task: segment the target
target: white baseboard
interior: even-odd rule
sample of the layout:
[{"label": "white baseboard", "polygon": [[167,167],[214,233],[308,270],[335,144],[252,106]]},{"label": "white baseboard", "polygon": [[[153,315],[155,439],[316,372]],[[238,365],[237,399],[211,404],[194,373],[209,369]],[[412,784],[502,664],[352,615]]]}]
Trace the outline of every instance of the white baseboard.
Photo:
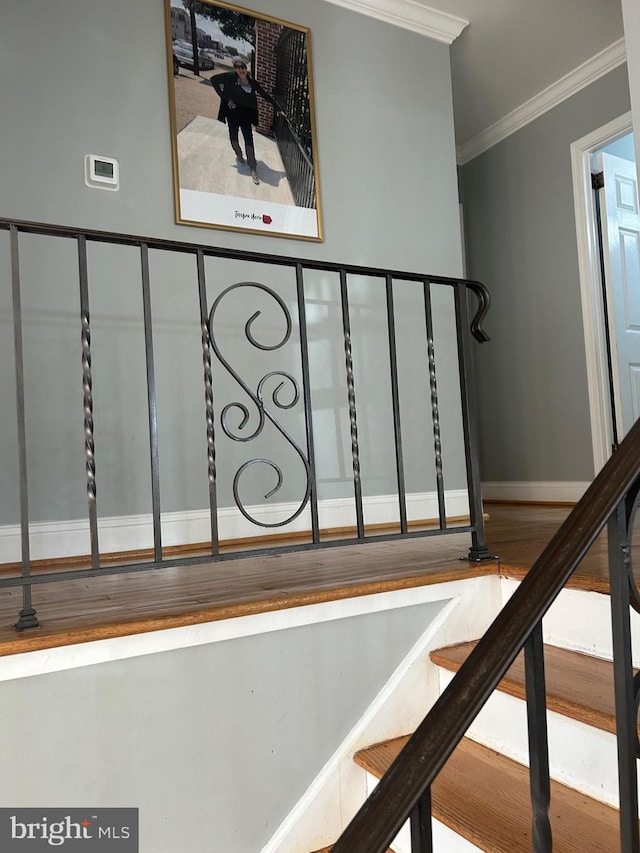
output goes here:
[{"label": "white baseboard", "polygon": [[504,500],[540,502],[568,502],[575,503],[581,498],[591,482],[567,481],[504,481],[502,482],[482,482],[482,497],[487,500]]},{"label": "white baseboard", "polygon": [[[91,553],[88,519],[35,523],[30,524],[30,557],[35,560],[87,555]],[[153,520],[151,514],[99,518],[98,527],[100,553],[114,553],[153,548]],[[161,517],[162,543],[164,547],[186,545],[210,541],[210,511],[204,510],[164,513]],[[311,529],[310,512],[308,508],[291,523],[283,527],[264,528],[251,523],[233,506],[218,509],[219,539],[225,540],[272,534],[305,532]],[[319,522],[322,529],[354,526],[356,522],[355,506],[352,498],[319,501]],[[397,521],[399,516],[397,495],[381,495],[363,498],[364,523],[374,525]],[[0,525],[0,563],[20,562],[21,558],[21,531],[19,525]],[[409,520],[438,518],[437,493],[407,494],[407,516]],[[281,503],[270,506],[259,505],[246,508],[251,515],[262,522],[273,523],[285,519],[295,512],[297,505],[292,503]],[[452,490],[445,494],[446,516],[455,517],[469,515],[467,490]]]}]

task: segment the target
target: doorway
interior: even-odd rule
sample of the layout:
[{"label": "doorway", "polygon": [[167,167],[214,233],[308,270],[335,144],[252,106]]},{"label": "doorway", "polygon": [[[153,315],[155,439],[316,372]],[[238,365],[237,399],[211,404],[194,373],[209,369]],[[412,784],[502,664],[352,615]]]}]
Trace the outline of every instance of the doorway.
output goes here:
[{"label": "doorway", "polygon": [[633,133],[628,133],[594,153],[592,157],[592,174],[594,181],[596,220],[601,257],[601,268],[603,283],[603,296],[607,329],[613,445],[617,445],[640,415],[640,215],[635,150]]},{"label": "doorway", "polygon": [[[638,207],[637,184],[630,188],[628,176],[623,179],[624,186],[616,180],[620,155],[625,159],[633,149],[631,113],[628,113],[572,144],[571,151],[579,267],[595,475],[602,468],[619,440],[633,421],[633,406],[640,414],[640,228],[636,239],[628,222],[616,222],[615,203],[619,199],[624,207]],[[594,191],[592,175],[606,162],[610,175],[607,188]],[[625,340],[624,331],[631,328],[629,338]],[[638,329],[634,329],[636,312]],[[603,227],[599,229],[599,218]]]}]

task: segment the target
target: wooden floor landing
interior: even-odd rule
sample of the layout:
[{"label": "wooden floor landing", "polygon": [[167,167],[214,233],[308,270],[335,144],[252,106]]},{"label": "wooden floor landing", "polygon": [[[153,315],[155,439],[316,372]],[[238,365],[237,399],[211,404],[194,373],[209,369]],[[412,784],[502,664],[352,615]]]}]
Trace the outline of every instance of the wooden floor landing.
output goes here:
[{"label": "wooden floor landing", "polygon": [[[316,603],[498,573],[522,578],[567,515],[569,508],[498,504],[487,504],[487,538],[492,552],[498,554],[501,561],[476,564],[460,559],[469,549],[469,533],[341,547],[258,558],[251,557],[219,563],[35,585],[32,599],[43,627],[18,634],[13,627],[22,604],[20,588],[0,589],[0,655],[10,654],[188,625]],[[607,593],[606,542],[599,540],[586,557],[570,585]]]}]

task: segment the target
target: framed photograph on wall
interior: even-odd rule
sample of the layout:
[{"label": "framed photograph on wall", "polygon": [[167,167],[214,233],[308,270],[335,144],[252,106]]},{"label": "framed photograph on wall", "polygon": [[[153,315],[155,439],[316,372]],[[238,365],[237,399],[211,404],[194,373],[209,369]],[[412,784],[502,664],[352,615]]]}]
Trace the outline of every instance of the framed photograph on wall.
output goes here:
[{"label": "framed photograph on wall", "polygon": [[313,97],[310,33],[307,28],[214,0],[165,0],[175,203],[177,223],[320,241],[322,237],[319,197],[318,164]]}]

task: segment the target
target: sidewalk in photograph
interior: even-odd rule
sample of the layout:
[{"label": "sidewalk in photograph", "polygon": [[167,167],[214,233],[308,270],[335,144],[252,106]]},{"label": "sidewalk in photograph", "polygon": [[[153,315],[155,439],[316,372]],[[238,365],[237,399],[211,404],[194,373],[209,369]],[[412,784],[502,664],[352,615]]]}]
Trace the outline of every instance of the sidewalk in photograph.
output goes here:
[{"label": "sidewalk in photograph", "polygon": [[[248,166],[237,164],[235,155],[230,145],[227,126],[214,119],[198,115],[179,133],[177,141],[180,182],[181,188],[290,205],[295,205],[276,141],[254,131],[254,142],[260,185],[253,184]],[[243,140],[240,136],[241,145],[244,151]]]}]

